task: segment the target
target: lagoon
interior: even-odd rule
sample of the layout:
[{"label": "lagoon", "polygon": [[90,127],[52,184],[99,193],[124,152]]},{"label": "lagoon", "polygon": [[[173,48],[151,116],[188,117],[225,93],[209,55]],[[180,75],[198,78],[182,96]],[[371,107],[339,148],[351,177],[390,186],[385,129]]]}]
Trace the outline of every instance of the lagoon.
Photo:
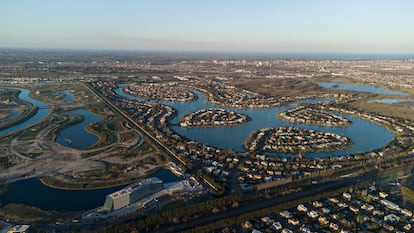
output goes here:
[{"label": "lagoon", "polygon": [[[162,104],[168,105],[176,109],[178,113],[176,117],[172,119],[173,129],[179,134],[193,140],[202,142],[210,146],[214,146],[223,149],[230,149],[239,152],[247,152],[243,147],[243,143],[248,137],[252,133],[262,128],[290,126],[328,132],[332,132],[349,138],[353,141],[353,145],[343,150],[328,152],[317,152],[307,153],[306,156],[311,157],[318,157],[339,156],[348,155],[354,153],[366,152],[381,148],[394,138],[394,134],[389,131],[385,128],[372,122],[352,116],[343,114],[338,114],[352,121],[352,125],[343,128],[337,127],[319,126],[302,124],[290,123],[276,117],[278,113],[294,107],[294,104],[318,102],[325,101],[329,99],[315,99],[298,101],[293,104],[264,109],[246,109],[224,108],[224,109],[248,115],[252,120],[245,124],[234,126],[223,126],[211,128],[186,128],[176,125],[183,116],[189,113],[200,109],[209,108],[223,108],[211,104],[207,102],[205,94],[195,90],[191,90],[199,97],[195,101],[183,103],[179,103],[163,101],[156,101]],[[148,101],[153,101],[136,97],[122,91],[122,87],[126,85],[122,85],[114,91],[125,98]],[[292,155],[288,153],[273,153],[270,155],[288,156]]]}]

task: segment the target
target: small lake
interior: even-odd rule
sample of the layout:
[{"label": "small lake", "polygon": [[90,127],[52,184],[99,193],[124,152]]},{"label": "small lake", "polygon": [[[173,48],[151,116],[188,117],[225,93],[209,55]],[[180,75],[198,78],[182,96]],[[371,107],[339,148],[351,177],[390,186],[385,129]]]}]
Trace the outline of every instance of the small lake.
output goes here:
[{"label": "small lake", "polygon": [[325,88],[332,88],[336,89],[341,90],[355,91],[372,93],[379,94],[396,95],[403,96],[407,96],[410,94],[389,90],[385,89],[366,85],[359,85],[349,84],[334,82],[318,82],[318,85]]},{"label": "small lake", "polygon": [[49,112],[50,110],[49,106],[42,102],[31,98],[29,95],[30,91],[26,89],[18,88],[13,88],[11,89],[16,89],[20,91],[18,95],[18,98],[22,100],[30,103],[39,108],[35,114],[31,117],[10,127],[0,130],[0,136],[4,136],[6,135],[22,129],[30,126],[38,122],[44,118]]},{"label": "small lake", "polygon": [[[234,126],[223,126],[211,128],[185,128],[178,125],[172,127],[177,133],[186,137],[192,140],[199,141],[211,146],[215,146],[222,149],[231,149],[237,152],[243,152],[247,151],[243,147],[243,143],[248,137],[252,133],[262,128],[271,127],[275,127],[290,126],[334,133],[348,137],[353,141],[353,145],[343,150],[330,152],[319,152],[307,153],[306,156],[313,157],[341,156],[350,154],[370,151],[380,148],[395,138],[393,134],[385,128],[372,122],[352,116],[343,114],[338,114],[352,121],[352,125],[343,128],[290,123],[276,117],[277,114],[288,109],[293,108],[290,104],[278,107],[263,109],[245,109],[223,108],[248,115],[252,120],[245,124]],[[216,108],[218,107],[207,102],[205,95],[201,92],[195,90],[191,90],[199,97],[196,101],[181,103],[161,101],[156,101],[174,108],[179,112],[172,122],[174,124],[178,123],[182,116],[189,113],[200,109],[209,108]],[[121,88],[127,85],[121,85],[114,91],[119,95],[130,99],[145,100],[125,93]],[[326,101],[328,99],[312,99],[294,102],[297,103],[310,103],[322,101]],[[292,154],[284,153],[279,153],[273,155],[288,156]]]},{"label": "small lake", "polygon": [[174,182],[177,182],[183,179],[177,176],[168,169],[162,168],[158,170],[155,173],[151,174],[151,177],[156,177],[163,181],[164,185],[166,183]]},{"label": "small lake", "polygon": [[[103,205],[105,200],[105,196],[121,189],[128,185],[123,185],[115,187],[89,190],[68,190],[52,188],[47,186],[40,182],[40,179],[34,178],[25,180],[18,181],[9,185],[7,190],[4,194],[0,195],[0,203],[5,204],[13,203],[36,207],[45,210],[68,211],[82,211],[93,209]],[[168,170],[169,169],[162,168],[150,176],[158,177],[165,183],[178,181],[181,179]]]},{"label": "small lake", "polygon": [[57,92],[64,95],[63,98],[63,100],[66,102],[72,102],[74,100],[74,96],[73,95],[70,91],[66,90],[61,90]]},{"label": "small lake", "polygon": [[414,102],[414,100],[412,99],[380,99],[376,100],[367,101],[370,103],[376,103],[391,104],[407,102]]},{"label": "small lake", "polygon": [[88,148],[97,142],[99,138],[94,134],[87,132],[86,127],[90,124],[99,121],[101,117],[85,109],[77,109],[79,110],[74,110],[62,113],[68,115],[78,115],[83,117],[83,121],[78,124],[69,127],[58,131],[56,138],[56,142],[64,146],[80,149]]},{"label": "small lake", "polygon": [[37,207],[44,210],[69,211],[76,211],[92,209],[97,207],[103,205],[106,195],[125,187],[125,185],[116,187],[90,190],[68,190],[52,188],[45,185],[36,178],[23,180],[9,185],[8,189],[4,194],[0,196],[0,203],[7,204],[11,203],[22,204],[29,206]]}]

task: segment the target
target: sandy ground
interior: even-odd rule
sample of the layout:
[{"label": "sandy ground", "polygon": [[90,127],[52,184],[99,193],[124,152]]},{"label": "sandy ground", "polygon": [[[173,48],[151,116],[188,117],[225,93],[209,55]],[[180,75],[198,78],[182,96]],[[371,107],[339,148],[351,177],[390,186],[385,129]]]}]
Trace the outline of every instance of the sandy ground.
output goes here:
[{"label": "sandy ground", "polygon": [[[68,177],[75,177],[80,174],[84,174],[90,171],[96,171],[105,172],[105,165],[103,161],[109,162],[113,164],[129,165],[142,160],[152,155],[151,153],[142,156],[125,159],[120,157],[116,149],[122,147],[128,147],[135,145],[141,145],[142,141],[141,136],[131,142],[120,142],[119,133],[124,133],[125,131],[117,133],[117,142],[112,144],[98,148],[87,150],[80,150],[63,146],[53,141],[47,139],[47,136],[57,128],[53,125],[49,125],[38,133],[35,139],[29,140],[22,140],[17,136],[10,138],[8,144],[1,146],[2,156],[7,156],[11,159],[13,166],[7,169],[0,169],[0,183],[8,183],[23,179],[48,175],[64,175]],[[151,170],[159,166],[150,164],[135,168],[129,171],[128,176],[133,177],[144,176],[148,170]],[[84,153],[93,153],[97,154],[87,158],[80,156]]]}]

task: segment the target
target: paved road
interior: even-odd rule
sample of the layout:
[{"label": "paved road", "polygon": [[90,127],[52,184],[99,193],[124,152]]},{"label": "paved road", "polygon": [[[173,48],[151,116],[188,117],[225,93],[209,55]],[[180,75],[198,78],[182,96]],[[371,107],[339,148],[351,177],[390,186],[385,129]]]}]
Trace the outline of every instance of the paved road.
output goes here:
[{"label": "paved road", "polygon": [[127,114],[121,110],[110,101],[104,96],[100,93],[95,90],[86,83],[83,83],[86,87],[100,99],[113,108],[114,110],[120,114],[128,121],[130,125],[134,127],[138,130],[144,135],[161,150],[165,153],[176,162],[178,162],[184,165],[189,171],[193,171],[192,175],[199,178],[199,179],[204,181],[204,183],[208,185],[212,190],[218,191],[216,187],[209,181],[200,176],[188,166],[186,162],[179,156],[176,154],[150,133],[144,128],[137,123]]},{"label": "paved road", "polygon": [[[224,219],[239,216],[246,213],[266,208],[272,206],[318,194],[331,191],[364,181],[375,181],[382,173],[387,174],[400,171],[409,168],[413,169],[414,164],[406,164],[406,165],[391,168],[384,171],[373,171],[359,176],[347,177],[334,181],[326,182],[308,187],[304,190],[287,195],[274,197],[275,198],[256,201],[250,203],[244,206],[202,218],[199,218],[189,222],[179,224],[155,231],[157,233],[179,232],[182,231],[216,222]],[[407,156],[413,156],[414,154],[410,154]]]},{"label": "paved road", "polygon": [[[256,201],[252,202],[245,206],[218,213],[213,215],[197,219],[190,222],[179,224],[166,228],[165,228],[155,232],[159,233],[178,232],[190,229],[198,226],[202,226],[211,223],[228,218],[233,217],[239,216],[246,213],[262,209],[287,202],[306,197],[316,195],[321,193],[326,192],[340,188],[359,182],[360,179],[366,179],[366,177],[360,177],[358,178],[349,178],[338,181],[316,185],[312,186],[305,190],[293,193],[288,195],[280,196],[270,199]],[[373,176],[371,173],[369,176]]]}]

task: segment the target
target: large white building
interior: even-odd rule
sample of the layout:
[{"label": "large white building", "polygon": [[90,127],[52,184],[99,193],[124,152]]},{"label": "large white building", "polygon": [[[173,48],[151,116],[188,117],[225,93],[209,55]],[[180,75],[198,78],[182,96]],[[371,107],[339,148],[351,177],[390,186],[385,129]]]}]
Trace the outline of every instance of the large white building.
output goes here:
[{"label": "large white building", "polygon": [[147,196],[158,192],[163,189],[163,182],[159,179],[155,177],[150,177],[152,178],[145,179],[138,182],[130,185],[116,192],[110,194],[106,196],[106,199],[104,204],[104,208],[108,211],[112,211],[120,209],[138,201],[143,198]]},{"label": "large white building", "polygon": [[25,233],[29,232],[30,226],[31,225],[18,225],[14,226],[7,231],[7,233]]}]

